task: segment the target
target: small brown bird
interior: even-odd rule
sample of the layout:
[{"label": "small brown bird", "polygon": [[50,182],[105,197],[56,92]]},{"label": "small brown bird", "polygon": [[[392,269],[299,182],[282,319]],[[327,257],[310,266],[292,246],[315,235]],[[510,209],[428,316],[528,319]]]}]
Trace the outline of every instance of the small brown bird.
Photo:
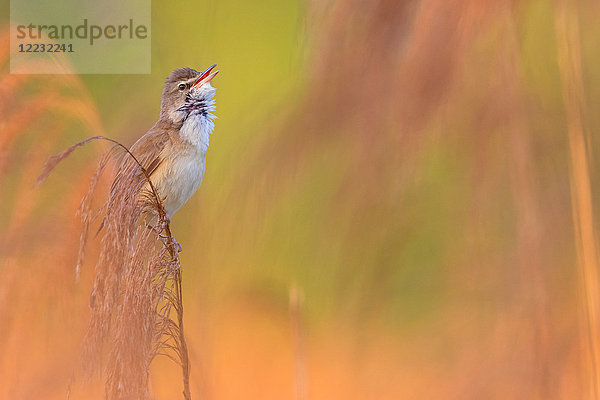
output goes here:
[{"label": "small brown bird", "polygon": [[[161,109],[159,118],[152,128],[133,145],[130,150],[147,172],[162,202],[169,219],[196,192],[202,181],[205,172],[206,156],[209,145],[209,137],[214,128],[214,120],[215,102],[214,97],[216,89],[211,86],[211,81],[219,71],[212,72],[216,65],[213,65],[201,73],[191,68],[183,68],[173,71],[166,80],[161,99]],[[145,189],[150,189],[147,183]]]}]

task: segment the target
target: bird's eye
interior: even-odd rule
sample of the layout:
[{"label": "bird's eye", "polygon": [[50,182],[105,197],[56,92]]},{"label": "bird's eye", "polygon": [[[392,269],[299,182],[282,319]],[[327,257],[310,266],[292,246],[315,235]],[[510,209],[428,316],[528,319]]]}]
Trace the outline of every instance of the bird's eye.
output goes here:
[{"label": "bird's eye", "polygon": [[186,84],[182,83],[181,82],[178,86],[179,90],[182,91],[186,88]]}]

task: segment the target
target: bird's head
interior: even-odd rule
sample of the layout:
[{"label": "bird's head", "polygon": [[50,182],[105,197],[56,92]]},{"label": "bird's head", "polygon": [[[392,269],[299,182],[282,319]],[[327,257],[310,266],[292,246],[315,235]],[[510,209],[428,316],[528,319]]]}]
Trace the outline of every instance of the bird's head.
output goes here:
[{"label": "bird's head", "polygon": [[210,113],[215,110],[215,106],[214,95],[216,90],[210,83],[219,71],[212,72],[216,65],[213,65],[201,73],[191,68],[181,68],[173,71],[168,77],[164,85],[161,101],[161,118],[166,118],[175,124],[179,124],[186,120],[189,116],[196,114],[210,118],[215,117]]}]

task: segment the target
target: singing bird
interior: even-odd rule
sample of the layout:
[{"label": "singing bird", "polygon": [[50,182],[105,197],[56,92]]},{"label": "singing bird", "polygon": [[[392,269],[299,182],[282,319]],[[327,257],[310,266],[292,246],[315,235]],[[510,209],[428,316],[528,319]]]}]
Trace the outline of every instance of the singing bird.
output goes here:
[{"label": "singing bird", "polygon": [[[182,68],[173,71],[166,80],[162,93],[159,119],[146,134],[134,143],[130,150],[146,171],[160,198],[169,220],[184,203],[196,192],[202,181],[204,175],[210,135],[214,129],[215,93],[216,89],[210,83],[219,71],[212,72],[216,65],[213,65],[201,73],[191,68]],[[150,189],[147,182],[146,190]]]}]

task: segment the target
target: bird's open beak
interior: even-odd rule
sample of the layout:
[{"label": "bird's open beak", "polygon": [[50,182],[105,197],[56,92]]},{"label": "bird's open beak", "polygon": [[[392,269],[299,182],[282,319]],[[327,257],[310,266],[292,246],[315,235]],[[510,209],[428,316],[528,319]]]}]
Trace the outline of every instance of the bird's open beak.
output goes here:
[{"label": "bird's open beak", "polygon": [[218,73],[219,72],[218,70],[212,73],[210,72],[216,67],[216,63],[204,71],[201,75],[192,86],[192,88],[203,85],[204,84],[211,81]]}]

